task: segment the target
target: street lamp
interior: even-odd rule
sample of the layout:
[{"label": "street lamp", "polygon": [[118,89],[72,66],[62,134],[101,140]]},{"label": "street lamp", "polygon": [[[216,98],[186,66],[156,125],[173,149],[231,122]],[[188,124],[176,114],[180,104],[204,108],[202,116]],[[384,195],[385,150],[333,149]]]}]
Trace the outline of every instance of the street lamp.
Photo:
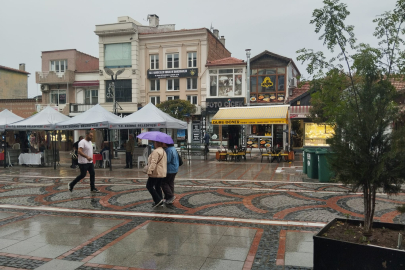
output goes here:
[{"label": "street lamp", "polygon": [[246,90],[247,94],[246,105],[249,106],[250,106],[250,61],[251,49],[246,49],[247,65],[247,85]]}]

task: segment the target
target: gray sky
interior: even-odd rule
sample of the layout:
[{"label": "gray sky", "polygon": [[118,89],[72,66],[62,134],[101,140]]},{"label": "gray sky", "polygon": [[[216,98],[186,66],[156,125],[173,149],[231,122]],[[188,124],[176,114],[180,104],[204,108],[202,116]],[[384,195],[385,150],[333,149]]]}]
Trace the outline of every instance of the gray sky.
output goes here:
[{"label": "gray sky", "polygon": [[[129,16],[147,26],[147,14],[158,14],[161,24],[176,24],[176,30],[205,27],[210,28],[211,24],[219,30],[219,34],[225,36],[227,49],[231,52],[233,57],[246,60],[245,48],[250,48],[253,56],[267,50],[293,59],[303,75],[307,76],[304,65],[296,61],[296,51],[304,47],[316,50],[325,50],[314,31],[314,26],[309,24],[314,9],[323,7],[322,0],[257,0],[243,1],[207,0],[203,1],[183,0],[161,1],[117,0],[113,1],[99,0],[71,0],[67,1],[51,0],[2,0],[0,11],[0,65],[18,69],[19,63],[26,63],[26,70],[31,73],[28,83],[29,98],[41,93],[35,81],[35,72],[41,70],[41,51],[68,49],[76,49],[85,53],[98,57],[98,38],[94,33],[96,24],[116,23],[119,16]],[[396,0],[375,1],[369,0],[344,0],[351,12],[347,23],[355,25],[355,33],[358,40],[376,46],[377,42],[372,34],[375,26],[372,21],[375,16],[394,8]]]}]

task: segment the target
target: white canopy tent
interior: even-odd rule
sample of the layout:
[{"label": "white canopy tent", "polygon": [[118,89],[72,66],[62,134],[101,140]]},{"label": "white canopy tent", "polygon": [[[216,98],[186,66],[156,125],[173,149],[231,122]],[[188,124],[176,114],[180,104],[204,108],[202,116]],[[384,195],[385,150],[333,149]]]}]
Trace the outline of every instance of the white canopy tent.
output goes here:
[{"label": "white canopy tent", "polygon": [[7,109],[5,109],[1,112],[0,113],[0,131],[4,131],[7,124],[10,124],[25,119],[11,112]]},{"label": "white canopy tent", "polygon": [[176,119],[164,112],[159,109],[151,103],[149,103],[141,109],[135,112],[128,116],[123,118],[116,122],[110,124],[110,129],[129,129],[152,128],[166,128],[183,129],[187,129],[187,123],[183,121]]},{"label": "white canopy tent", "polygon": [[70,118],[65,115],[48,106],[44,110],[32,116],[22,120],[5,125],[5,130],[27,130],[25,131],[32,130],[55,130],[56,123],[68,120]]},{"label": "white canopy tent", "polygon": [[56,130],[69,130],[90,129],[92,128],[97,129],[109,128],[109,124],[120,121],[121,117],[117,116],[103,108],[101,105],[98,104],[93,107],[85,112],[67,120],[68,121],[61,122],[56,125]]}]

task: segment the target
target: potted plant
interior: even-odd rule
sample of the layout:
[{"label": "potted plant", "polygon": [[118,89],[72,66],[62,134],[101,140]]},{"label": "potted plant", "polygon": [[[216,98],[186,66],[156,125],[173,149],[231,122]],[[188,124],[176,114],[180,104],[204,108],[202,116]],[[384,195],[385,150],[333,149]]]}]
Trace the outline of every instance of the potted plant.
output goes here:
[{"label": "potted plant", "polygon": [[329,140],[333,155],[327,156],[330,167],[336,174],[335,180],[351,186],[354,191],[362,190],[364,201],[364,221],[335,219],[324,227],[314,238],[314,269],[405,269],[405,252],[391,243],[386,247],[378,247],[386,234],[377,231],[393,231],[397,235],[405,230],[404,225],[373,222],[377,192],[382,191],[390,195],[400,192],[405,176],[405,126],[398,125],[393,128],[393,124],[405,118],[398,105],[398,92],[391,83],[404,80],[405,64],[405,55],[401,49],[405,44],[402,38],[404,32],[405,0],[398,0],[393,11],[383,13],[373,21],[377,24],[374,35],[379,41],[379,48],[374,48],[367,44],[357,42],[353,31],[355,26],[345,25],[345,19],[350,13],[345,5],[336,0],[324,0],[324,8],[314,10],[311,24],[315,24],[317,33],[322,33],[320,38],[332,53],[337,49],[339,54],[328,61],[322,52],[314,52],[305,48],[298,51],[298,60],[308,63],[307,72],[313,76],[311,82],[311,118],[316,122],[333,124],[335,135]]}]

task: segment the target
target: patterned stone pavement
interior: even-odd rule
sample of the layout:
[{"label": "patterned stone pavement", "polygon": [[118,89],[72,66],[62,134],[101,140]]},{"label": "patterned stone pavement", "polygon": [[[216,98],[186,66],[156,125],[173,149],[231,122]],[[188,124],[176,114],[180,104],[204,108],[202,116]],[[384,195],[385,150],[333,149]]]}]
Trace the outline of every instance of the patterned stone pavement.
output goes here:
[{"label": "patterned stone pavement", "polygon": [[[146,179],[139,169],[127,170],[116,168],[111,172],[106,169],[96,169],[96,184],[101,193],[92,195],[89,191],[88,179],[78,184],[71,194],[67,189],[67,184],[79,171],[61,166],[55,172],[52,168],[14,167],[0,170],[0,268],[13,269],[186,269],[311,269],[311,253],[303,253],[305,260],[297,262],[291,239],[307,239],[303,246],[310,246],[311,235],[332,219],[349,213],[352,218],[362,218],[362,195],[349,192],[348,188],[336,183],[318,183],[302,175],[302,162],[285,163],[260,163],[256,157],[245,162],[192,161],[191,165],[182,166],[176,179],[176,199],[173,205],[152,209],[150,196],[145,187]],[[405,224],[405,216],[395,211],[395,207],[405,202],[405,192],[394,196],[378,195],[375,220]],[[163,239],[169,248],[149,244]],[[131,245],[139,239],[144,241],[139,250]],[[176,235],[172,240],[163,231]],[[188,254],[194,248],[198,248],[194,253]],[[236,236],[233,231],[241,230]],[[20,247],[31,246],[28,250]],[[57,227],[63,232],[60,236]],[[304,234],[310,237],[300,237]],[[232,231],[230,235],[225,231]]]}]

